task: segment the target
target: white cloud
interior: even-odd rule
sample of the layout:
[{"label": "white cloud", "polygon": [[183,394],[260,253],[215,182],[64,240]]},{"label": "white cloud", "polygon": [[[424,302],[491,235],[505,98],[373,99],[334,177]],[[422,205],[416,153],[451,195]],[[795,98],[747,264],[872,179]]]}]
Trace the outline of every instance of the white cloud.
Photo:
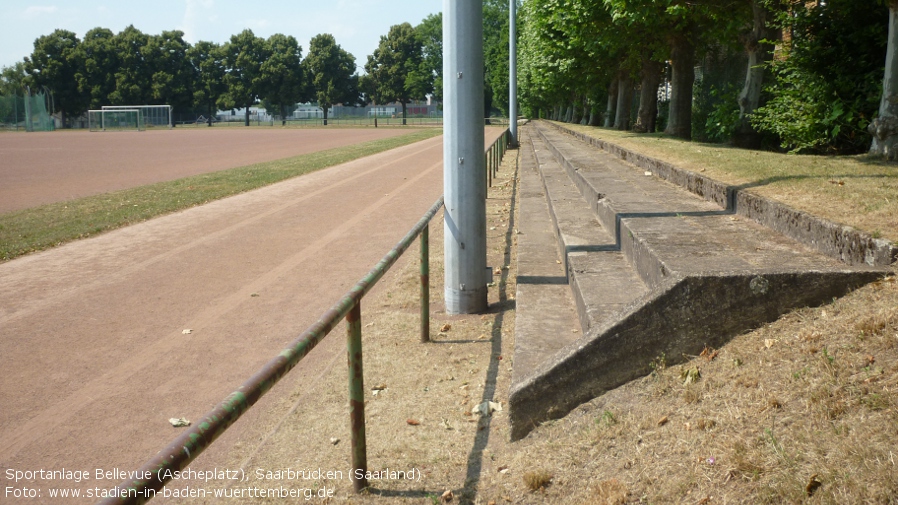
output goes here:
[{"label": "white cloud", "polygon": [[33,6],[26,8],[22,15],[26,19],[31,20],[43,15],[53,14],[60,10],[55,6]]},{"label": "white cloud", "polygon": [[186,0],[186,7],[185,12],[180,29],[185,33],[184,37],[188,42],[195,43],[199,40],[198,26],[204,25],[209,20],[208,16],[203,16],[204,12],[208,14],[214,7],[214,0]]}]

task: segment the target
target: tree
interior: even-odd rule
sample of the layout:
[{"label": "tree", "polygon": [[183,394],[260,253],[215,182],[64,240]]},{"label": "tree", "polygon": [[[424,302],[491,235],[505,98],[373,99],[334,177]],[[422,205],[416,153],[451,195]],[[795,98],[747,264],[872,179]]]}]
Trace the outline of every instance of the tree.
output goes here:
[{"label": "tree", "polygon": [[733,140],[736,146],[750,148],[759,148],[761,144],[761,136],[751,125],[750,117],[760,105],[766,68],[773,55],[773,47],[770,42],[780,38],[780,34],[771,23],[773,15],[763,0],[749,0],[752,13],[750,28],[743,31],[740,38],[745,48],[748,58],[748,63],[744,85],[738,99],[740,114]]},{"label": "tree", "polygon": [[249,126],[249,108],[256,103],[263,89],[261,64],[268,59],[269,54],[266,42],[260,37],[255,36],[252,30],[247,29],[239,34],[231,37],[229,42],[223,47],[226,70],[225,80],[228,90],[219,101],[223,108],[246,108],[245,126]]},{"label": "tree", "polygon": [[191,65],[187,56],[190,46],[183,38],[184,33],[179,30],[164,31],[159,35],[149,36],[143,54],[147,61],[151,79],[151,104],[170,104],[174,110],[182,110],[190,108],[192,104],[193,93],[192,86],[195,81],[194,69]]},{"label": "tree", "polygon": [[116,36],[114,42],[115,51],[120,56],[120,65],[115,74],[116,89],[109,94],[109,101],[114,105],[149,104],[152,96],[152,72],[145,53],[149,37],[131,24]]},{"label": "tree", "polygon": [[90,109],[99,109],[104,105],[110,105],[109,96],[116,90],[116,72],[123,65],[115,47],[115,36],[111,30],[98,27],[87,32],[79,47],[80,55],[83,65],[75,75],[79,90],[87,95]]},{"label": "tree", "polygon": [[396,101],[401,102],[403,123],[405,126],[407,119],[407,104],[412,100],[425,98],[432,84],[432,75],[424,63],[421,43],[413,27],[408,23],[391,26],[387,36],[380,39],[380,43],[366,65],[366,71],[370,73],[375,80],[377,90],[376,94],[383,104]]},{"label": "tree", "polygon": [[306,99],[306,88],[302,66],[302,49],[294,37],[281,34],[274,34],[267,40],[268,50],[270,56],[261,66],[262,97],[265,101],[278,109],[282,120],[282,125],[286,123],[287,109]]},{"label": "tree", "polygon": [[35,87],[46,86],[54,93],[55,112],[59,112],[64,128],[68,116],[81,114],[87,110],[88,104],[87,96],[78,89],[76,76],[82,67],[82,61],[79,49],[80,41],[73,32],[57,29],[52,34],[38,38],[34,43],[34,50],[30,58],[26,57],[25,62],[25,68],[30,77],[31,84]]},{"label": "tree", "polygon": [[484,44],[485,114],[488,118],[494,108],[499,110],[501,114],[507,115],[508,111],[509,83],[509,11],[508,0],[483,0]]},{"label": "tree", "polygon": [[309,53],[303,62],[304,71],[311,81],[318,104],[324,110],[324,125],[327,125],[328,111],[335,104],[347,102],[355,102],[358,98],[357,82],[358,78],[355,74],[355,60],[353,56],[338,45],[331,34],[319,34],[310,41]]},{"label": "tree", "polygon": [[0,96],[18,95],[22,94],[25,86],[25,82],[28,76],[26,70],[24,61],[15,63],[11,66],[4,66],[0,72]]},{"label": "tree", "polygon": [[216,107],[219,100],[227,91],[227,85],[223,82],[226,73],[223,48],[219,45],[208,41],[199,41],[187,50],[187,59],[194,70],[193,74],[196,80],[192,86],[193,91],[193,103],[207,114],[207,124],[211,126]]},{"label": "tree", "polygon": [[889,0],[888,4],[889,10],[888,46],[886,56],[881,99],[877,118],[869,125],[868,129],[873,138],[869,152],[875,156],[884,158],[890,161],[898,161],[898,0]]},{"label": "tree", "polygon": [[424,72],[429,74],[431,83],[430,88],[435,101],[441,102],[443,89],[443,66],[442,13],[428,15],[415,29],[422,46],[423,68]]},{"label": "tree", "polygon": [[889,9],[882,4],[849,0],[829,0],[816,4],[784,2],[784,9],[776,20],[778,27],[790,35],[779,55],[769,65],[773,79],[767,87],[770,99],[752,115],[751,121],[758,130],[776,135],[782,148],[795,152],[836,153],[860,153],[868,150],[871,144],[868,126],[880,105],[882,93],[883,63],[886,59],[887,51]]}]

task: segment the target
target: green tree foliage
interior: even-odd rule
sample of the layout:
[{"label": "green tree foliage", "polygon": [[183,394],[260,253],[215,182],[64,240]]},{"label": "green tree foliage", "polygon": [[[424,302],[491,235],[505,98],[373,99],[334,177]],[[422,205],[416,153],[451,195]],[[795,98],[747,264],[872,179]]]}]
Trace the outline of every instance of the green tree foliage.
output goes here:
[{"label": "green tree foliage", "polygon": [[262,76],[262,64],[269,57],[268,46],[265,40],[255,35],[251,30],[247,29],[239,34],[232,36],[229,42],[223,46],[226,69],[225,82],[227,86],[227,92],[219,99],[219,105],[223,108],[246,108],[245,126],[249,126],[249,108],[254,105],[259,98],[264,86]]},{"label": "green tree foliage", "polygon": [[358,78],[355,74],[355,60],[353,56],[338,45],[334,37],[329,34],[320,34],[311,39],[308,56],[303,61],[304,71],[311,81],[318,104],[324,110],[324,124],[327,124],[328,111],[334,104],[345,103],[355,103],[358,99]]},{"label": "green tree foliage", "polygon": [[194,69],[187,56],[190,45],[183,39],[184,33],[179,30],[164,31],[159,35],[148,36],[146,46],[142,52],[148,63],[148,70],[151,75],[151,91],[149,104],[169,104],[176,110],[182,110],[189,109],[192,104],[192,86],[195,81]]},{"label": "green tree foliage", "polygon": [[365,69],[373,78],[377,97],[382,103],[401,102],[403,123],[406,124],[407,114],[407,104],[412,100],[423,100],[430,91],[433,83],[432,73],[425,64],[422,51],[422,43],[413,27],[408,23],[391,26],[387,36],[381,37],[379,46],[369,58]]},{"label": "green tree foliage", "polygon": [[432,82],[431,89],[431,93],[436,101],[441,102],[443,89],[443,53],[442,24],[443,18],[442,13],[428,15],[415,29],[422,45],[423,67],[426,73],[429,74]]},{"label": "green tree foliage", "polygon": [[483,5],[484,39],[484,71],[485,87],[484,91],[485,107],[485,114],[490,117],[495,109],[502,115],[508,115],[509,80],[509,9],[508,0],[484,0]]},{"label": "green tree foliage", "polygon": [[115,36],[114,42],[115,50],[120,59],[120,65],[115,73],[116,86],[114,91],[109,94],[109,103],[115,105],[151,103],[152,91],[151,85],[153,76],[148,57],[144,54],[150,37],[131,25]]},{"label": "green tree foliage", "polygon": [[225,55],[223,49],[220,45],[207,41],[199,41],[187,50],[187,58],[193,69],[193,74],[196,80],[193,85],[193,105],[203,111],[206,115],[209,126],[211,126],[218,102],[227,91],[227,87],[224,81],[226,70],[224,59]]},{"label": "green tree foliage", "polygon": [[294,37],[281,34],[273,34],[267,41],[269,58],[262,63],[261,69],[262,97],[265,103],[270,105],[271,110],[277,110],[284,123],[287,115],[295,104],[306,99],[306,84],[303,73],[302,62],[302,48]]},{"label": "green tree foliage", "polygon": [[90,109],[99,109],[104,105],[109,105],[109,96],[116,90],[116,73],[121,66],[121,60],[115,46],[115,36],[111,30],[98,27],[87,32],[79,47],[80,57],[82,65],[76,73],[77,89],[88,96]]},{"label": "green tree foliage", "polygon": [[757,129],[777,135],[783,148],[794,152],[845,153],[862,152],[868,148],[871,140],[867,127],[879,107],[888,28],[888,9],[881,4],[848,0],[829,0],[818,5],[790,4],[788,9],[778,20],[779,25],[791,35],[791,42],[779,57],[769,64],[775,80],[767,89],[771,99],[755,112],[751,122]]},{"label": "green tree foliage", "polygon": [[26,74],[25,62],[18,62],[10,66],[4,67],[0,71],[0,95],[7,96],[17,95],[21,96],[23,91],[28,74]]},{"label": "green tree foliage", "polygon": [[52,34],[38,38],[34,43],[34,50],[31,56],[25,59],[25,68],[30,77],[31,86],[36,87],[47,86],[54,94],[55,112],[59,112],[64,126],[68,116],[79,115],[87,110],[88,104],[86,97],[78,88],[76,84],[78,71],[83,65],[79,49],[80,41],[73,32],[57,29]]}]

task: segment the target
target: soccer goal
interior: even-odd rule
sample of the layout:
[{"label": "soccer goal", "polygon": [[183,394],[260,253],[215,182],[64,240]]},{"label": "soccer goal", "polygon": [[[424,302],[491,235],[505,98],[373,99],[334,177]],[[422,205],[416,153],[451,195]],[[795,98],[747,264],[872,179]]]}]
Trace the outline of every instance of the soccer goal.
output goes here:
[{"label": "soccer goal", "polygon": [[141,120],[145,128],[156,128],[161,127],[171,129],[173,125],[172,120],[171,105],[120,105],[118,106],[103,106],[102,109],[111,111],[118,110],[140,110]]},{"label": "soccer goal", "polygon": [[101,110],[88,110],[88,119],[89,129],[91,132],[100,131],[141,131],[145,130],[145,125],[140,110],[136,109],[115,109],[109,110],[103,109]]}]

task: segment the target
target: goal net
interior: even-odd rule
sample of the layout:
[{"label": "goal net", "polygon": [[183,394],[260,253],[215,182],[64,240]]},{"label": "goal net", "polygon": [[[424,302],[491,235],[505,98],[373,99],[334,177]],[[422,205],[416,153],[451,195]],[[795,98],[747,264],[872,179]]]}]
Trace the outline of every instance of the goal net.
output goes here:
[{"label": "goal net", "polygon": [[118,110],[136,110],[140,111],[141,119],[145,128],[172,128],[172,117],[170,105],[120,105],[116,106],[102,106],[102,109],[111,111]]},{"label": "goal net", "polygon": [[140,110],[134,109],[115,109],[111,110],[104,109],[100,110],[88,110],[88,116],[89,130],[93,132],[98,131],[142,131],[146,129]]}]

